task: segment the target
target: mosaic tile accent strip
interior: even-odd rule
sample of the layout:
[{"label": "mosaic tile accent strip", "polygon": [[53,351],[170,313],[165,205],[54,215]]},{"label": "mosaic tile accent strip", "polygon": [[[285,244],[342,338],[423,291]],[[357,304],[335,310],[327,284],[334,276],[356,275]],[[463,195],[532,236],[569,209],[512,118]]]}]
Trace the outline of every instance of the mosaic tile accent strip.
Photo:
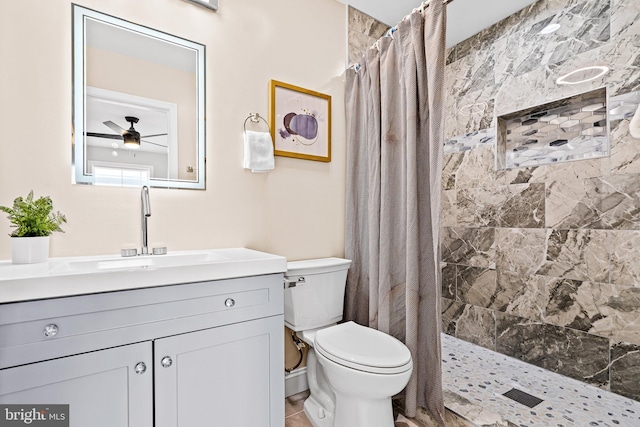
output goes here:
[{"label": "mosaic tile accent strip", "polygon": [[[588,426],[611,427],[635,427],[640,425],[640,403],[612,393],[477,346],[456,338],[442,334],[443,386],[446,407],[478,426],[531,426],[580,427]],[[514,387],[543,399],[542,403],[531,409],[501,395]]]},{"label": "mosaic tile accent strip", "polygon": [[470,150],[478,146],[485,145],[495,145],[496,139],[495,128],[489,128],[476,131],[470,132],[460,136],[447,140],[444,145],[444,155],[458,152],[462,152]]},{"label": "mosaic tile accent strip", "polygon": [[640,91],[635,91],[609,98],[609,118],[610,122],[625,119],[630,119],[634,114],[640,105]]},{"label": "mosaic tile accent strip", "polygon": [[[598,98],[584,101],[577,105],[564,105],[570,101],[566,99],[505,116],[527,114],[507,122],[506,156],[505,166],[497,169],[507,169],[536,166],[576,160],[605,157],[609,151],[609,139],[607,135],[607,124],[626,119],[630,119],[640,105],[640,90],[612,97],[607,104],[609,115],[608,119],[605,104],[604,89],[597,89]],[[446,141],[444,145],[444,154],[461,153],[483,146],[496,146],[496,128],[492,127],[456,136]],[[557,108],[553,104],[561,104]],[[538,111],[546,108],[546,111]]]},{"label": "mosaic tile accent strip", "polygon": [[601,89],[498,117],[498,153],[504,151],[505,158],[498,156],[498,169],[506,169],[547,164],[607,156],[609,151],[609,139],[607,129],[606,88]]}]

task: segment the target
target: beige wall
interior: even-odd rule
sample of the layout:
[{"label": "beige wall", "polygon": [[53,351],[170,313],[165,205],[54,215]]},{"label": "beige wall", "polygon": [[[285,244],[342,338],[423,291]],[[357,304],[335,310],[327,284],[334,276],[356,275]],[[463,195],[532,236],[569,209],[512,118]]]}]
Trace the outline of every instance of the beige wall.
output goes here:
[{"label": "beige wall", "polygon": [[[345,6],[334,0],[280,1],[240,0],[222,2],[219,14],[180,0],[82,0],[81,5],[207,45],[207,191],[151,189],[152,216],[149,223],[150,245],[166,245],[172,250],[230,247],[248,247],[280,254],[293,259],[344,255],[345,133],[343,101],[345,46]],[[71,185],[72,84],[71,79],[71,2],[67,0],[22,0],[18,2],[3,2],[0,11],[0,140],[0,204],[10,204],[12,199],[33,189],[37,195],[52,195],[55,207],[67,215],[66,233],[53,235],[51,247],[53,256],[118,253],[126,244],[140,244],[139,189]],[[333,98],[333,162],[325,163],[277,157],[275,171],[268,174],[252,174],[242,169],[242,124],[249,112],[256,111],[267,116],[268,83],[271,78],[330,94]],[[9,257],[8,221],[0,217],[0,260]]]}]

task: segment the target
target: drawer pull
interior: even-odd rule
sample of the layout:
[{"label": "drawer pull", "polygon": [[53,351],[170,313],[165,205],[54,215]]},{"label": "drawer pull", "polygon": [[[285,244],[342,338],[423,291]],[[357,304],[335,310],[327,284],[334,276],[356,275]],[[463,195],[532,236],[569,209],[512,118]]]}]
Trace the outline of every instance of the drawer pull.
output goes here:
[{"label": "drawer pull", "polygon": [[167,368],[171,366],[172,365],[172,361],[171,357],[167,356],[166,356],[161,359],[161,365],[165,368]]},{"label": "drawer pull", "polygon": [[225,306],[229,308],[231,308],[235,306],[235,300],[231,298],[227,298],[225,301]]},{"label": "drawer pull", "polygon": [[43,332],[44,336],[50,338],[56,336],[59,330],[58,326],[55,324],[49,324],[44,327],[44,328]]},{"label": "drawer pull", "polygon": [[147,368],[145,363],[144,362],[140,362],[136,364],[134,369],[136,373],[137,374],[142,374],[147,371],[146,370]]}]

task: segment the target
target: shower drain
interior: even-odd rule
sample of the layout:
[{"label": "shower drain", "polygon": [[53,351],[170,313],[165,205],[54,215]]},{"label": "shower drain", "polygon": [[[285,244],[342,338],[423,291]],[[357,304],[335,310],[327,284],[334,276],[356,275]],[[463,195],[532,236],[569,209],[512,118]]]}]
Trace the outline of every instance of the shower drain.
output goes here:
[{"label": "shower drain", "polygon": [[532,408],[544,401],[537,397],[515,388],[512,389],[502,394],[506,397],[526,406]]}]

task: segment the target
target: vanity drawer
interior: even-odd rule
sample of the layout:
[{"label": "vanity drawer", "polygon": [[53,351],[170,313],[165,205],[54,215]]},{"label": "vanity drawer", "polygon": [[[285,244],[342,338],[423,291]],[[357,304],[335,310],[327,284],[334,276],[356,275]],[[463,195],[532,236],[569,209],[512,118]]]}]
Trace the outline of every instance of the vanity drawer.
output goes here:
[{"label": "vanity drawer", "polygon": [[0,305],[0,369],[12,366],[157,338],[276,315],[283,314],[282,285],[282,274],[158,287],[109,293]]}]

